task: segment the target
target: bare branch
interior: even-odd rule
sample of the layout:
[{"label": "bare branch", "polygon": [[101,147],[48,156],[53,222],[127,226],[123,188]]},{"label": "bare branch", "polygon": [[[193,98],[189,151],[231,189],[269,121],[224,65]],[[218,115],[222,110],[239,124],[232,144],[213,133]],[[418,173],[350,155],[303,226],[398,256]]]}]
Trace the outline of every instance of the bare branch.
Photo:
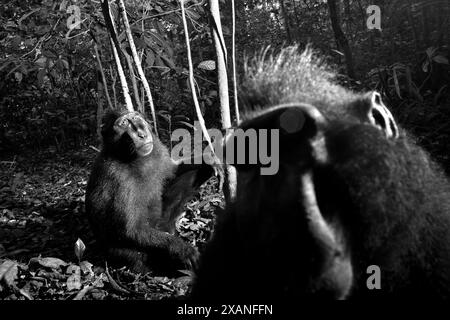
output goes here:
[{"label": "bare branch", "polygon": [[129,71],[135,99],[134,99],[138,106],[137,107],[139,112],[143,113],[144,109],[141,104],[139,97],[138,84],[137,86],[136,76],[134,71],[134,67],[131,60],[129,55],[127,54],[125,54],[125,56],[128,66]]},{"label": "bare branch", "polygon": [[235,4],[234,0],[231,0],[232,8],[232,56],[233,80],[234,100],[235,114],[237,123],[239,123],[240,119],[238,103],[237,81],[236,76],[236,61],[235,57],[236,53],[235,40],[235,33],[236,29],[235,24]]},{"label": "bare branch", "polygon": [[97,44],[94,44],[94,49],[97,61],[101,75],[104,89],[108,104],[111,109],[114,109],[112,103],[108,90],[107,83],[100,57]]},{"label": "bare branch", "polygon": [[[222,128],[224,129],[231,128],[231,118],[230,114],[228,84],[226,65],[226,52],[225,43],[223,39],[220,17],[219,4],[219,0],[210,0],[210,11],[214,21],[215,27],[211,28],[213,31],[213,36],[217,57],[218,82],[221,111]],[[234,167],[229,165],[225,167],[225,184],[224,194],[227,202],[232,202],[236,195],[237,173]]]},{"label": "bare branch", "polygon": [[121,13],[127,37],[130,47],[132,54],[133,59],[137,69],[138,73],[143,85],[149,101],[154,125],[155,134],[158,136],[156,114],[151,92],[149,85],[144,72],[142,68],[141,62],[137,53],[136,46],[135,46],[131,30],[126,11],[125,5],[123,0],[117,0],[118,5]]},{"label": "bare branch", "polygon": [[110,27],[108,28],[110,35],[110,41],[117,70],[121,84],[122,90],[124,96],[126,107],[129,112],[134,111],[132,101],[129,92],[128,84],[127,83],[122,65],[120,60],[119,49],[121,53],[120,45],[117,40],[117,32],[115,26],[114,20],[110,13],[108,0],[104,0],[103,5],[103,13],[105,16],[105,21],[109,21]]},{"label": "bare branch", "polygon": [[189,81],[195,108],[200,126],[205,137],[212,152],[215,152],[212,144],[211,139],[207,131],[204,119],[202,115],[197,96],[195,83],[193,66],[191,53],[189,37],[189,33],[187,25],[185,10],[184,5],[184,0],[180,0],[181,10],[182,14],[182,18],[185,36],[187,51],[189,71]]},{"label": "bare branch", "polygon": [[216,27],[212,28],[214,41],[217,57],[217,67],[218,77],[219,95],[221,108],[222,128],[231,128],[231,121],[229,103],[228,85],[226,63],[226,50],[225,45],[223,41],[222,30],[220,20],[219,5],[218,0],[210,0],[210,11],[214,21]]}]

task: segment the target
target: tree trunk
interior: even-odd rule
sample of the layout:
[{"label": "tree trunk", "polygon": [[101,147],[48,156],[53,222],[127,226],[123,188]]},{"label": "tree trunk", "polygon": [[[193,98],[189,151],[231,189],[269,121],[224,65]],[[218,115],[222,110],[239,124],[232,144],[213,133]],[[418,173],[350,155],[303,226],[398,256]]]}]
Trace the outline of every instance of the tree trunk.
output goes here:
[{"label": "tree trunk", "polygon": [[285,28],[286,33],[287,37],[287,41],[288,43],[292,43],[292,38],[289,21],[287,12],[286,11],[284,3],[284,0],[280,0],[281,9],[283,17]]},{"label": "tree trunk", "polygon": [[347,34],[351,35],[353,34],[352,30],[353,18],[351,10],[350,1],[351,0],[344,0],[344,12],[347,23],[346,24],[346,30]]},{"label": "tree trunk", "polygon": [[295,30],[296,28],[296,40],[301,40],[301,33],[299,29],[301,24],[300,19],[300,14],[298,9],[298,5],[295,0],[292,0],[292,5],[293,5],[296,22],[297,24]]},{"label": "tree trunk", "polygon": [[100,142],[101,140],[101,122],[103,115],[104,95],[103,90],[104,90],[103,86],[102,77],[98,68],[97,71],[97,101],[97,109],[96,116],[97,124],[96,128],[97,138]]},{"label": "tree trunk", "polygon": [[348,76],[355,79],[355,75],[353,63],[352,53],[347,39],[344,34],[340,25],[338,10],[338,5],[336,0],[328,0],[328,4],[331,22],[335,37],[338,47],[338,49],[343,51],[345,56]]},{"label": "tree trunk", "polygon": [[406,11],[409,24],[410,24],[414,39],[415,48],[416,52],[419,52],[420,48],[420,42],[418,33],[416,27],[415,22],[414,24],[413,11],[412,13],[413,7],[411,2],[410,0],[410,5],[405,8],[405,12]]},{"label": "tree trunk", "polygon": [[[223,38],[221,25],[219,5],[219,0],[210,0],[210,11],[212,19],[216,27],[212,27],[213,36],[217,57],[218,87],[221,110],[222,129],[227,129],[231,127],[231,121],[228,91],[228,84],[226,64],[226,59],[225,44],[222,45]],[[235,197],[236,193],[237,177],[235,168],[227,164],[225,171],[224,194],[227,203],[231,203]]]},{"label": "tree trunk", "polygon": [[367,17],[366,16],[366,12],[363,7],[360,0],[357,1],[361,17],[361,26],[363,30],[366,29],[366,21]]}]

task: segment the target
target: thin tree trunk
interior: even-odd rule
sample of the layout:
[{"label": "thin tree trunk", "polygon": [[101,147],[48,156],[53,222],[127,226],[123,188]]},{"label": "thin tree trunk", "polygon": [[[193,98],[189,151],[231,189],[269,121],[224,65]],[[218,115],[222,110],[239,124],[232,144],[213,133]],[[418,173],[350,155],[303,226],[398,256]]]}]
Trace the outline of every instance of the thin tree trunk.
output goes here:
[{"label": "thin tree trunk", "polygon": [[286,33],[287,37],[287,41],[288,43],[292,43],[292,37],[291,33],[289,20],[287,12],[285,7],[284,0],[280,0],[281,9],[283,17],[285,28]]},{"label": "thin tree trunk", "polygon": [[292,5],[293,5],[296,22],[297,24],[295,29],[296,29],[297,36],[296,38],[297,40],[301,39],[301,33],[299,29],[301,24],[300,19],[300,14],[298,10],[298,5],[296,1],[297,0],[292,0]]},{"label": "thin tree trunk", "polygon": [[100,54],[96,43],[94,46],[94,48],[95,54],[97,59],[98,67],[103,85],[104,93],[108,103],[108,106],[112,109],[114,109],[112,103],[108,90],[107,83],[100,57]]},{"label": "thin tree trunk", "polygon": [[[222,129],[227,129],[231,128],[231,121],[228,92],[228,83],[226,65],[226,52],[222,51],[221,39],[222,31],[220,19],[219,0],[210,0],[210,11],[213,21],[215,24],[216,28],[211,28],[213,31],[213,36],[217,57],[217,62],[219,94],[221,113]],[[229,165],[225,166],[225,172],[224,195],[228,204],[235,198],[236,194],[237,177],[235,168]]]},{"label": "thin tree trunk", "polygon": [[351,35],[352,34],[352,30],[353,18],[351,11],[350,2],[350,0],[344,0],[344,13],[347,20],[346,27],[347,34]]},{"label": "thin tree trunk", "polygon": [[240,118],[238,102],[237,80],[236,71],[236,49],[235,40],[236,28],[235,9],[235,5],[234,0],[231,0],[232,6],[231,11],[232,9],[232,61],[233,83],[234,103],[236,120],[239,124]]},{"label": "thin tree trunk", "polygon": [[363,30],[366,29],[366,21],[367,17],[366,16],[366,12],[363,7],[360,0],[357,0],[358,6],[360,11],[361,19],[361,27]]},{"label": "thin tree trunk", "polygon": [[129,24],[127,15],[125,5],[123,0],[117,0],[118,5],[121,12],[124,25],[125,31],[130,47],[132,54],[133,59],[143,86],[145,90],[150,106],[153,120],[154,130],[157,137],[159,137],[157,126],[157,122],[155,109],[151,92],[149,85],[144,72],[142,68],[141,62],[138,56],[135,44],[131,33],[131,29]]},{"label": "thin tree trunk", "polygon": [[226,52],[223,51],[222,44],[223,38],[220,37],[220,34],[222,34],[222,30],[220,22],[219,4],[217,0],[210,0],[210,10],[215,23],[217,28],[213,28],[213,37],[216,50],[217,58],[218,83],[219,87],[219,96],[221,108],[222,128],[231,128],[231,121],[229,103],[228,88],[228,84],[226,62]]},{"label": "thin tree trunk", "polygon": [[129,55],[125,54],[126,59],[128,66],[131,81],[133,89],[134,101],[136,102],[138,111],[144,114],[144,109],[141,104],[141,102],[139,98],[139,94],[138,87],[134,70],[133,64]]},{"label": "thin tree trunk", "polygon": [[331,22],[337,44],[338,44],[338,49],[342,50],[345,56],[348,76],[354,79],[355,77],[355,73],[353,63],[353,59],[351,50],[347,39],[341,28],[340,23],[338,12],[338,5],[336,0],[328,0],[328,4]]},{"label": "thin tree trunk", "polygon": [[134,111],[134,110],[131,98],[129,91],[129,89],[124,72],[119,56],[118,52],[115,47],[114,43],[111,37],[110,36],[110,40],[112,48],[114,59],[116,63],[117,71],[120,81],[125,101],[125,103],[127,110],[131,112]]},{"label": "thin tree trunk", "polygon": [[189,82],[192,94],[194,104],[197,115],[198,120],[204,136],[208,143],[208,145],[213,151],[213,146],[209,134],[208,134],[206,126],[201,110],[198,100],[195,81],[194,76],[194,70],[192,60],[190,44],[189,37],[189,33],[187,25],[185,10],[184,6],[184,2],[181,2],[180,4],[182,11],[182,16],[183,26],[185,34],[185,41],[187,49],[187,54],[189,73]]},{"label": "thin tree trunk", "polygon": [[410,3],[410,5],[405,8],[409,24],[410,24],[412,32],[413,32],[414,42],[416,50],[416,52],[419,52],[420,48],[420,43],[418,34],[415,23],[414,22],[412,11],[413,9],[412,3]]},{"label": "thin tree trunk", "polygon": [[96,117],[97,123],[96,128],[97,138],[100,142],[101,140],[101,125],[103,113],[104,97],[104,85],[102,82],[102,76],[100,70],[101,69],[97,69],[97,108]]},{"label": "thin tree trunk", "polygon": [[121,50],[120,45],[117,40],[117,33],[114,20],[110,13],[108,0],[104,0],[102,3],[102,7],[105,21],[108,21],[107,25],[109,32],[109,37],[115,62],[121,85],[126,107],[129,112],[134,111],[134,110],[128,86],[122,65],[120,56]]},{"label": "thin tree trunk", "polygon": [[112,66],[110,66],[110,71],[112,82],[111,88],[113,93],[114,109],[118,108],[117,107],[117,100],[116,87],[116,83],[117,75],[118,74],[114,73],[114,70]]}]

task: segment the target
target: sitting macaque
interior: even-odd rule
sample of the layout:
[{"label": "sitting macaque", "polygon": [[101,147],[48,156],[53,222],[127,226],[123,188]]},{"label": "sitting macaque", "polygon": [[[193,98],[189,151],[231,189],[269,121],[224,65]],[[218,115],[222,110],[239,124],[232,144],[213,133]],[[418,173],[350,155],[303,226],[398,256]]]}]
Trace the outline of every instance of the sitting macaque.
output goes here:
[{"label": "sitting macaque", "polygon": [[151,126],[140,113],[111,111],[104,116],[102,131],[103,147],[92,169],[86,192],[86,212],[97,239],[105,250],[110,261],[130,267],[133,271],[143,273],[150,271],[169,272],[179,269],[193,268],[197,264],[198,250],[174,234],[176,221],[181,213],[182,206],[193,196],[203,182],[212,176],[214,168],[205,164],[199,165],[175,162],[170,157],[167,149],[151,131]]}]

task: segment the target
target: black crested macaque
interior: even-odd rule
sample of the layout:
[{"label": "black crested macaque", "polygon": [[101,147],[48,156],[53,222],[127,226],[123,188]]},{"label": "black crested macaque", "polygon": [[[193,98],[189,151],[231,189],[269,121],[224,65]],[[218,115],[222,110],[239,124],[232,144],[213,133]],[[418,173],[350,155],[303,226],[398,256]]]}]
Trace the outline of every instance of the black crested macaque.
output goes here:
[{"label": "black crested macaque", "polygon": [[[247,107],[260,110],[250,112],[237,128],[244,129],[279,129],[279,169],[275,175],[261,175],[262,164],[235,164],[238,173],[236,198],[219,218],[213,237],[202,256],[192,294],[193,300],[214,302],[291,300],[301,302],[300,298],[401,298],[450,299],[450,184],[440,169],[403,129],[398,127],[378,93],[354,93],[336,84],[333,74],[309,49],[300,54],[297,47],[290,47],[271,57],[260,57],[247,67],[245,80],[241,88]],[[224,151],[233,148],[232,139],[239,139],[236,133],[224,141]],[[249,143],[244,150],[233,150],[237,152],[248,152]]]},{"label": "black crested macaque", "polygon": [[118,265],[128,265],[133,271],[142,273],[153,271],[160,273],[171,273],[178,269],[194,268],[198,259],[198,250],[173,234],[175,230],[175,223],[181,212],[181,208],[186,202],[213,173],[213,168],[205,164],[198,165],[185,163],[177,163],[172,160],[167,149],[151,131],[150,124],[138,112],[116,111],[108,111],[104,117],[102,131],[103,147],[93,167],[86,190],[86,211],[95,236],[105,250],[109,260]]}]

